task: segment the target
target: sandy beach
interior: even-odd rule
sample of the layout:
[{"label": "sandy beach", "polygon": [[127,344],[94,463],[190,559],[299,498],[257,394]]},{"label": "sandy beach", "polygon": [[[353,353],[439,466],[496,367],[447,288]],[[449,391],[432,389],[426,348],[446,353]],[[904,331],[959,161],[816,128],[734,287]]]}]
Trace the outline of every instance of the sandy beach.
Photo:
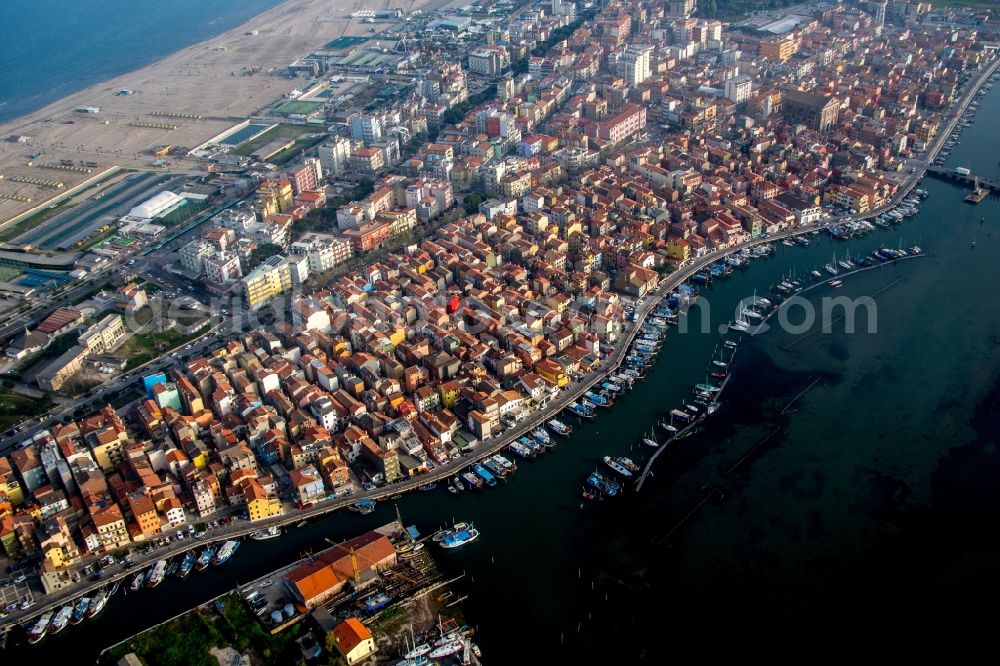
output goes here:
[{"label": "sandy beach", "polygon": [[[356,10],[398,8],[407,12],[449,4],[438,0],[289,0],[217,37],[182,50],[148,66],[85,89],[27,115],[0,125],[0,175],[0,194],[31,199],[31,203],[0,198],[0,223],[60,193],[58,189],[11,181],[13,176],[63,182],[67,189],[89,177],[79,172],[38,167],[67,160],[95,163],[94,172],[113,165],[134,168],[151,168],[150,148],[162,145],[194,147],[302,84],[284,75],[288,64],[341,36],[371,36],[370,25],[349,18]],[[80,106],[99,107],[97,115],[73,111]],[[202,119],[167,117],[153,114],[189,114]],[[167,124],[177,129],[142,127],[138,124]],[[379,32],[394,27],[389,21],[374,25]],[[41,150],[35,166],[27,166],[31,155]],[[23,144],[9,140],[13,137],[28,137]],[[117,95],[121,89],[133,90],[133,95]],[[175,161],[174,169],[193,166]]]}]

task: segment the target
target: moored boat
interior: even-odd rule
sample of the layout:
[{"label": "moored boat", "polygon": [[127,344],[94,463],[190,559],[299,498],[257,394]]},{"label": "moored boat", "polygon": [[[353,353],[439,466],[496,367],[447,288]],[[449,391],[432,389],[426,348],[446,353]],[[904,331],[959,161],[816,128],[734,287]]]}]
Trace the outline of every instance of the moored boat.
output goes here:
[{"label": "moored boat", "polygon": [[189,574],[193,568],[197,558],[196,553],[192,550],[187,552],[184,556],[180,565],[176,573],[177,577],[184,578]]},{"label": "moored boat", "polygon": [[617,462],[625,468],[634,473],[638,472],[640,468],[634,461],[627,457],[618,457]]},{"label": "moored boat", "polygon": [[32,644],[38,643],[45,636],[48,631],[49,625],[53,616],[53,611],[48,611],[40,616],[37,621],[28,632],[28,642]]},{"label": "moored boat", "polygon": [[273,526],[266,529],[251,533],[250,538],[254,540],[266,540],[278,537],[282,534],[280,527]]},{"label": "moored boat", "polygon": [[84,597],[77,601],[70,618],[70,624],[75,625],[80,624],[86,617],[92,601],[90,597]]},{"label": "moored boat", "polygon": [[111,595],[111,594],[107,588],[101,588],[93,598],[86,613],[86,618],[91,618],[99,614],[105,607]]},{"label": "moored boat", "polygon": [[196,561],[196,565],[195,566],[196,570],[201,571],[207,568],[211,563],[217,547],[213,545],[208,545],[199,555]]},{"label": "moored boat", "polygon": [[457,548],[473,541],[479,537],[479,531],[470,523],[467,528],[450,533],[440,542],[442,547],[446,549],[452,549]]},{"label": "moored boat", "polygon": [[163,559],[157,561],[150,572],[146,582],[146,587],[151,588],[155,588],[163,581],[167,567],[167,561]]},{"label": "moored boat", "polygon": [[234,555],[240,544],[240,542],[236,540],[227,540],[220,548],[213,561],[217,565],[221,565],[225,563]]},{"label": "moored boat", "polygon": [[472,472],[484,482],[489,487],[495,486],[497,482],[495,477],[482,464],[476,463],[472,465]]},{"label": "moored boat", "polygon": [[72,603],[64,606],[56,613],[52,619],[48,629],[48,634],[53,635],[58,633],[64,629],[68,624],[73,612],[73,607]]},{"label": "moored boat", "polygon": [[569,426],[556,419],[550,419],[546,424],[549,429],[556,434],[563,436],[569,436],[572,432],[572,428]]},{"label": "moored boat", "polygon": [[369,498],[363,498],[350,505],[349,510],[364,515],[372,514],[376,507],[376,501]]},{"label": "moored boat", "polygon": [[471,472],[462,472],[460,476],[463,483],[471,490],[479,490],[485,485],[484,481]]},{"label": "moored boat", "polygon": [[609,496],[616,496],[621,486],[618,483],[606,478],[596,471],[594,471],[586,479],[587,484]]},{"label": "moored boat", "polygon": [[603,461],[607,466],[617,473],[626,478],[632,477],[633,473],[610,456],[604,456]]}]

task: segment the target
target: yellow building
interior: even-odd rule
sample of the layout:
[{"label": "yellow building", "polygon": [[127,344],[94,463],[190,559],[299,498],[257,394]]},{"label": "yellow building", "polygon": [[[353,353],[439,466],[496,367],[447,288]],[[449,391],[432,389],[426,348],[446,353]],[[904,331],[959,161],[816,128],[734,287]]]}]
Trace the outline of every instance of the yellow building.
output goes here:
[{"label": "yellow building", "polygon": [[286,178],[275,181],[263,181],[258,188],[258,200],[263,217],[278,213],[286,213],[292,210],[294,205],[294,197],[292,185]]},{"label": "yellow building", "polygon": [[442,406],[449,409],[454,407],[457,402],[461,385],[455,381],[450,381],[442,384],[438,387]]},{"label": "yellow building", "polygon": [[559,387],[563,387],[569,384],[569,379],[563,370],[562,366],[550,359],[541,359],[534,364],[535,372],[549,382]]},{"label": "yellow building", "polygon": [[17,506],[24,503],[24,492],[11,466],[9,458],[4,457],[0,459],[0,496],[5,496],[12,505]]},{"label": "yellow building", "polygon": [[269,498],[264,491],[256,479],[250,479],[243,484],[243,493],[246,503],[249,520],[254,521],[264,519],[275,516],[281,515],[282,511],[280,500],[277,498]]},{"label": "yellow building", "polygon": [[271,299],[291,289],[292,285],[291,267],[283,257],[277,255],[268,259],[249,274],[243,278],[244,292],[244,297],[249,308],[255,310]]},{"label": "yellow building", "polygon": [[337,625],[331,632],[332,643],[343,656],[349,666],[355,664],[366,659],[377,650],[371,632],[356,618],[352,617]]},{"label": "yellow building", "polygon": [[668,240],[666,250],[669,258],[679,263],[684,263],[690,258],[690,247],[686,240],[682,238],[672,238]]}]

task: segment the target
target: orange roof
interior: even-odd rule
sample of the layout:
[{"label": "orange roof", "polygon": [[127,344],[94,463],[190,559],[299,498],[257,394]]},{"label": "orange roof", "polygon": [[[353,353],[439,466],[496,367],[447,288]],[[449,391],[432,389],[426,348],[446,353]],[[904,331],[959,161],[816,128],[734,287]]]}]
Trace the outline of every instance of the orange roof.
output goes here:
[{"label": "orange roof", "polygon": [[347,655],[364,641],[372,638],[370,631],[356,618],[352,617],[337,625],[332,631],[337,647],[343,654]]}]

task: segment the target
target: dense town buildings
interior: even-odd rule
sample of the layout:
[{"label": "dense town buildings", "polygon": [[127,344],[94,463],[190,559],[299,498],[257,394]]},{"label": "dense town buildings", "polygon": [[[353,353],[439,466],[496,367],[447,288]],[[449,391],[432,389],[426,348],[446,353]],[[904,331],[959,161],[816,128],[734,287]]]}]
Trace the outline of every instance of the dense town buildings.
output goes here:
[{"label": "dense town buildings", "polygon": [[[919,153],[937,131],[941,112],[960,91],[961,77],[994,57],[994,42],[976,30],[929,22],[898,7],[907,3],[815,4],[771,31],[723,31],[722,23],[694,16],[695,0],[656,3],[613,0],[594,10],[549,0],[488,24],[490,41],[474,40],[463,62],[475,76],[497,80],[497,94],[476,99],[458,62],[433,62],[402,101],[340,117],[314,156],[246,175],[255,198],[218,214],[202,236],[179,249],[179,268],[220,294],[238,295],[248,311],[285,303],[292,321],[247,329],[214,352],[174,367],[135,408],[119,415],[110,407],[41,434],[0,464],[0,541],[9,554],[42,553],[54,587],[63,583],[58,573],[89,554],[106,552],[222,510],[240,509],[255,521],[339,496],[353,486],[416,476],[477,442],[492,440],[608,355],[624,329],[624,302],[653,292],[664,274],[698,257],[783,228],[817,222],[834,206],[865,212],[892,197],[907,157]],[[301,572],[300,601],[310,603],[309,579],[342,580],[337,557]],[[110,318],[80,339],[92,351],[115,344],[117,323]],[[320,209],[329,223],[320,231],[300,229]],[[123,312],[140,306],[128,289],[119,296]],[[350,196],[343,179],[372,186]],[[549,43],[544,36],[569,26],[566,38]],[[26,337],[9,357],[37,342]]]}]

